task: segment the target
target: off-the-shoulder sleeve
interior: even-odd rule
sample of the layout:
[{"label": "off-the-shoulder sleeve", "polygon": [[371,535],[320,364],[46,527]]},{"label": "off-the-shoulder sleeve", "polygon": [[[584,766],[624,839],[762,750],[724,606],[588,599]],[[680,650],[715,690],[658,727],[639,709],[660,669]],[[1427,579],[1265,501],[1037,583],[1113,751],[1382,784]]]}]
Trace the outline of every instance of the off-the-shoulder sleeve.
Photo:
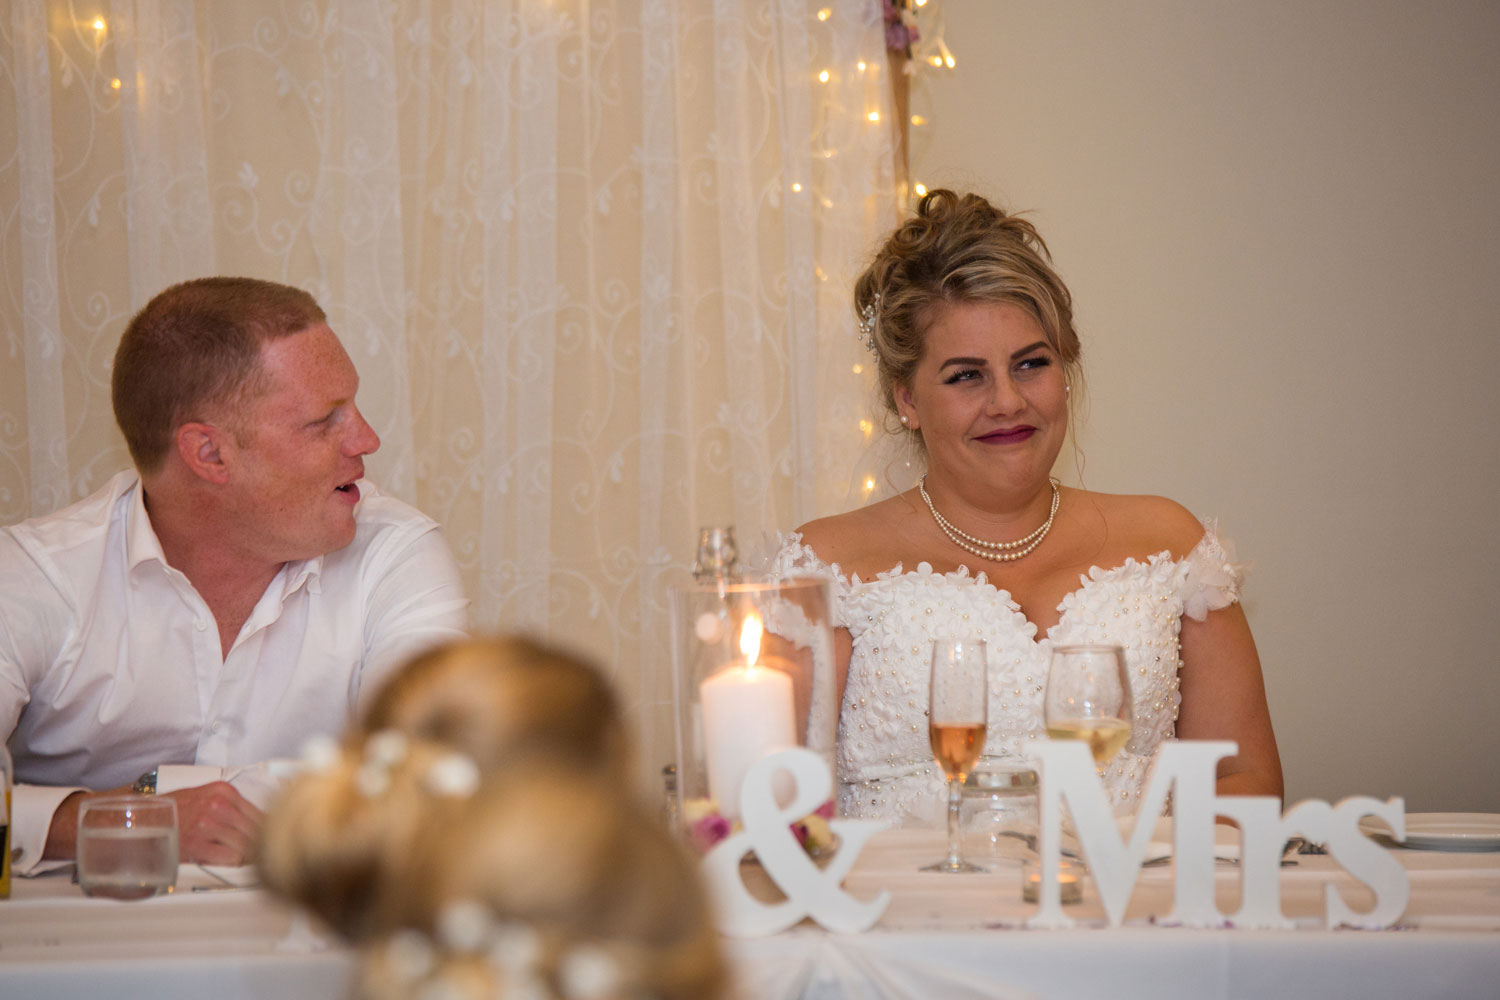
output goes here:
[{"label": "off-the-shoulder sleeve", "polygon": [[1219,538],[1216,521],[1205,520],[1203,537],[1183,559],[1184,573],[1181,592],[1184,614],[1198,621],[1205,620],[1209,612],[1221,609],[1239,601],[1244,577],[1244,567],[1234,562],[1233,544]]},{"label": "off-the-shoulder sleeve", "polygon": [[835,627],[846,627],[843,610],[851,586],[841,573],[837,565],[824,563],[809,546],[803,544],[801,535],[797,531],[778,535],[779,546],[767,569],[768,575],[778,578],[801,576],[810,576],[828,579],[832,585],[834,606],[833,618]]}]

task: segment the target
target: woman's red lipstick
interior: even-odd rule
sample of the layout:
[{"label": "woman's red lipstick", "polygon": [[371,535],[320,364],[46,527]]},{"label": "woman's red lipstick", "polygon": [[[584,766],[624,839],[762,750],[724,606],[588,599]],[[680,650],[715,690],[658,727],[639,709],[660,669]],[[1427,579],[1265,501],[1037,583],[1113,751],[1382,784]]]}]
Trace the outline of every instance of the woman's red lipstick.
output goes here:
[{"label": "woman's red lipstick", "polygon": [[1031,426],[1020,426],[1013,428],[993,431],[977,437],[978,440],[988,443],[999,444],[1013,444],[1026,441],[1036,432],[1036,428]]}]

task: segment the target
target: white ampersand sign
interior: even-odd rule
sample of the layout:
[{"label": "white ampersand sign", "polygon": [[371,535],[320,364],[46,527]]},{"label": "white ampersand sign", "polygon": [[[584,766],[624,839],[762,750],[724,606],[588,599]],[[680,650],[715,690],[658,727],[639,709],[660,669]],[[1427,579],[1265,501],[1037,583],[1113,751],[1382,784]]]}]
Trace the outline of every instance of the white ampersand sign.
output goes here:
[{"label": "white ampersand sign", "polygon": [[[740,800],[743,829],[720,842],[703,859],[704,870],[718,913],[720,931],[733,936],[750,937],[779,933],[808,916],[828,930],[838,933],[857,933],[868,929],[878,920],[890,901],[890,892],[882,890],[871,901],[858,901],[840,887],[867,839],[888,825],[884,821],[834,820],[829,823],[839,842],[828,865],[820,869],[807,855],[789,825],[813,812],[828,800],[833,786],[829,767],[817,753],[797,747],[764,756],[747,771],[741,787]],[[752,896],[741,879],[740,861],[751,849],[786,900],[765,904]],[[796,789],[791,804],[778,807],[773,781],[778,771],[789,772]]]}]

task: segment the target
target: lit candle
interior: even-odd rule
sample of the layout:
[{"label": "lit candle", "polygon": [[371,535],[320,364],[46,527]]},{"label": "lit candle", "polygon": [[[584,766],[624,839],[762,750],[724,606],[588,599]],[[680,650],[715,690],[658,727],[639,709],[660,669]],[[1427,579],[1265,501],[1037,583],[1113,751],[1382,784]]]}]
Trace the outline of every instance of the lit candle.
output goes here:
[{"label": "lit candle", "polygon": [[[1082,902],[1082,881],[1081,872],[1070,860],[1062,858],[1056,876],[1060,892],[1060,903],[1070,904]],[[1039,901],[1042,874],[1037,860],[1029,858],[1023,862],[1022,898],[1024,902],[1034,903]]]},{"label": "lit candle", "polygon": [[749,768],[769,752],[795,746],[793,680],[781,671],[756,665],[762,631],[761,620],[753,615],[746,619],[739,643],[745,657],[703,680],[700,690],[709,791],[723,816],[732,820],[740,815],[740,787]]}]

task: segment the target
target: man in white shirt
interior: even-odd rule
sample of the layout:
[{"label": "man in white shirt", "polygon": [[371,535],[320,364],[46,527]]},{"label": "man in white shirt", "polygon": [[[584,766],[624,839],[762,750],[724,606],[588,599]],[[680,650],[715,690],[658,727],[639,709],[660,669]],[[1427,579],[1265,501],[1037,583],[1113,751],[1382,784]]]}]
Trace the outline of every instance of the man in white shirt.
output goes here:
[{"label": "man in white shirt", "polygon": [[0,530],[0,725],[15,759],[17,784],[10,823],[18,873],[73,856],[79,802],[101,790],[167,791],[169,775],[176,781],[183,858],[219,864],[242,864],[250,857],[270,781],[265,762],[294,755],[311,735],[338,733],[384,676],[413,654],[465,633],[467,606],[454,560],[435,522],[363,481],[363,459],[380,441],[354,404],[358,374],[313,298],[300,290],[252,279],[208,278],[177,285],[158,295],[129,323],[115,357],[112,392],[115,414],[136,465],[77,505]]}]

